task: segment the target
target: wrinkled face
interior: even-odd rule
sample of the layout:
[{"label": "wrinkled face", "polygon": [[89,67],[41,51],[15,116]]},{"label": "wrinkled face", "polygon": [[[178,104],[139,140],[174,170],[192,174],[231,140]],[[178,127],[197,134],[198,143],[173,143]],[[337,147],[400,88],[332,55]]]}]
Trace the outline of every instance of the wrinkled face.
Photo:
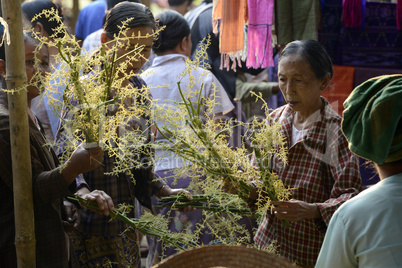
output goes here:
[{"label": "wrinkled face", "polygon": [[305,114],[311,114],[321,107],[322,103],[320,97],[321,91],[326,88],[328,82],[326,78],[322,79],[318,79],[312,70],[308,61],[296,54],[295,54],[282,57],[278,65],[278,72],[279,86],[286,101],[293,110]]},{"label": "wrinkled face", "polygon": [[[122,56],[140,46],[145,45],[145,46],[141,53],[141,57],[137,56],[136,59],[127,60],[122,60],[117,63],[118,67],[122,64],[127,62],[127,68],[125,72],[127,75],[131,71],[136,74],[149,57],[150,55],[153,43],[153,31],[151,27],[144,26],[146,27],[139,27],[133,28],[128,30],[126,34],[129,38],[125,38],[124,40],[117,41],[109,43],[109,45],[117,45],[117,58]],[[122,77],[122,74],[118,75]]]},{"label": "wrinkled face", "polygon": [[[50,73],[49,62],[49,56],[48,51],[46,46],[42,46],[38,53],[35,53],[36,45],[32,41],[28,40],[25,43],[25,62],[27,79],[28,85],[27,89],[28,93],[28,98],[29,100],[39,95],[44,88],[45,85],[43,83],[46,76]],[[34,63],[37,62],[37,64]]]}]

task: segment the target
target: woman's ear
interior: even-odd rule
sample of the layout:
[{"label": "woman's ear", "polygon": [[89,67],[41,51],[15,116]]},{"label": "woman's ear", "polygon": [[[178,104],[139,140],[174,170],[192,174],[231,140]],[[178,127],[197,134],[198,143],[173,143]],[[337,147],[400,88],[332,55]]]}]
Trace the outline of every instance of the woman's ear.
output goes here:
[{"label": "woman's ear", "polygon": [[101,44],[105,44],[104,49],[107,50],[108,50],[110,45],[111,45],[111,42],[110,41],[112,40],[107,34],[103,32],[101,35],[100,40],[101,38],[100,42],[101,40]]},{"label": "woman's ear", "polygon": [[40,36],[45,37],[49,37],[49,35],[45,30],[42,23],[40,22],[36,22],[35,26],[33,27],[33,31],[34,31],[40,35]]},{"label": "woman's ear", "polygon": [[6,65],[4,60],[0,59],[0,75],[4,77],[5,79],[6,73]]},{"label": "woman's ear", "polygon": [[191,52],[191,40],[188,35],[187,37],[184,37],[180,43],[178,45],[180,50],[180,54],[182,54],[189,57]]},{"label": "woman's ear", "polygon": [[100,39],[101,37],[101,43],[104,44],[108,42],[109,40],[110,42],[110,39],[107,35],[107,34],[103,32],[103,34],[102,32]]},{"label": "woman's ear", "polygon": [[324,77],[322,81],[322,83],[320,89],[321,87],[321,91],[322,90],[328,89],[327,88],[331,79],[331,76],[328,72]]}]

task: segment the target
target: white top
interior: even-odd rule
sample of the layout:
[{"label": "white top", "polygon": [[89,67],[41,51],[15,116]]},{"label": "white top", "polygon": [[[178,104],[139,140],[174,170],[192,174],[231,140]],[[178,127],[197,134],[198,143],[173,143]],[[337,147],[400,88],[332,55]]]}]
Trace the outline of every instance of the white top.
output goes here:
[{"label": "white top", "polygon": [[309,129],[298,130],[292,123],[292,141],[291,148],[302,136],[303,138],[303,136],[308,130]]},{"label": "white top", "polygon": [[[179,80],[178,76],[183,72],[186,67],[185,61],[187,57],[180,54],[170,54],[168,55],[155,57],[152,66],[140,75],[149,87],[153,98],[156,104],[173,110],[177,107],[177,102],[181,102],[181,98],[177,83]],[[199,92],[203,83],[202,96],[206,99],[210,99],[214,94],[217,105],[214,108],[214,114],[222,113],[225,114],[234,108],[224,89],[215,76],[209,71],[202,68],[191,69],[191,74],[197,81],[188,89],[189,82],[188,75],[182,79],[180,84],[183,92]],[[155,152],[156,161],[155,166],[155,171],[179,168],[183,165],[178,157],[168,152],[156,148]],[[156,142],[167,142],[159,132],[156,136]],[[193,103],[197,102],[196,96],[189,97]],[[163,127],[163,122],[157,122],[158,126]]]},{"label": "white top", "polygon": [[334,214],[330,222],[319,256],[317,260],[316,267],[330,268],[335,267],[349,268],[356,267],[384,267],[391,268],[402,267],[402,172],[389,177],[379,182],[343,204]]},{"label": "white top", "polygon": [[85,38],[83,42],[82,48],[84,53],[87,52],[91,52],[101,47],[101,34],[103,33],[103,29],[100,29],[92,33]]}]

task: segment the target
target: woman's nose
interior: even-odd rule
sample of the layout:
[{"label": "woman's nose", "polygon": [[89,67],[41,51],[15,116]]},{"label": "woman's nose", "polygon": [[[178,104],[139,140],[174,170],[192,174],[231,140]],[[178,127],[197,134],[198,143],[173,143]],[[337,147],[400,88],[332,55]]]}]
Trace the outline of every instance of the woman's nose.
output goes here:
[{"label": "woman's nose", "polygon": [[286,94],[293,94],[294,92],[294,86],[291,84],[293,83],[287,82],[284,87],[286,89],[284,90]]},{"label": "woman's nose", "polygon": [[39,71],[38,69],[40,76],[45,77],[49,76],[51,72],[50,69],[50,67],[48,66],[43,66],[41,63],[39,66]]},{"label": "woman's nose", "polygon": [[39,66],[39,70],[43,75],[47,75],[50,74],[51,70],[50,72],[50,68],[49,65],[40,64]]}]

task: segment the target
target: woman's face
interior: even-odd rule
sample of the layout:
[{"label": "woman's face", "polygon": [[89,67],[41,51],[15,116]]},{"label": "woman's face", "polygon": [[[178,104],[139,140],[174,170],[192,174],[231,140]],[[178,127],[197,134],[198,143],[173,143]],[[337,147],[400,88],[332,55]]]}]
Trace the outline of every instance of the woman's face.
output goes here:
[{"label": "woman's face", "polygon": [[278,65],[278,72],[279,86],[287,103],[291,108],[293,110],[307,116],[321,108],[322,104],[320,97],[321,91],[326,88],[329,82],[329,74],[323,79],[318,79],[312,70],[308,61],[296,54],[293,54],[282,57]]},{"label": "woman's face", "polygon": [[[144,64],[149,57],[150,56],[154,38],[153,37],[153,28],[145,26],[143,27],[139,27],[133,28],[128,30],[126,34],[129,38],[121,41],[115,41],[120,43],[117,49],[117,58],[122,56],[140,46],[145,45],[144,49],[141,52],[141,57],[136,57],[136,60],[133,59],[128,62],[127,68],[125,71],[126,74],[131,73],[129,72],[137,73]],[[122,60],[116,63],[118,66],[127,61]],[[116,45],[116,42],[111,42],[110,45]]]},{"label": "woman's face", "polygon": [[[29,40],[25,42],[25,62],[27,79],[28,85],[27,89],[28,93],[28,101],[35,97],[39,95],[42,90],[43,90],[45,85],[43,84],[45,76],[46,76],[50,73],[49,62],[49,56],[48,51],[46,46],[42,46],[38,53],[34,53],[37,45]],[[38,62],[37,66],[34,65],[37,60]]]}]

